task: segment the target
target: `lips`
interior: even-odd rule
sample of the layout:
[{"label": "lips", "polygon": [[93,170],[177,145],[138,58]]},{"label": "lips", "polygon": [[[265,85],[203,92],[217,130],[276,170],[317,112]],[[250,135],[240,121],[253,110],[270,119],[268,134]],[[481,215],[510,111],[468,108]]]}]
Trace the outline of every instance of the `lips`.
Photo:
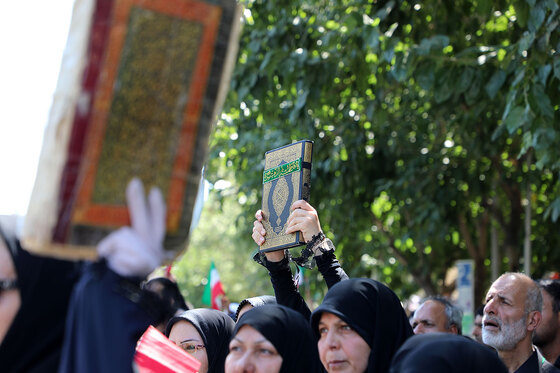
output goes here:
[{"label": "lips", "polygon": [[346,365],[347,364],[345,360],[331,360],[327,362],[328,367],[328,371],[335,371],[343,369]]},{"label": "lips", "polygon": [[488,317],[485,316],[483,321],[483,325],[484,329],[489,330],[501,330],[501,321],[499,318],[495,317],[488,316]]}]

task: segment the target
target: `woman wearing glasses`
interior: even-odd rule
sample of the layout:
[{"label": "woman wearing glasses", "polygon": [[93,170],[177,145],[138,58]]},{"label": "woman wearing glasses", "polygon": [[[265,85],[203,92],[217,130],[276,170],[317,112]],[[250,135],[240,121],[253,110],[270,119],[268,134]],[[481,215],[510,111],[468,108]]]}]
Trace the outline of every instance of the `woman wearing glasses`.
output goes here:
[{"label": "woman wearing glasses", "polygon": [[173,317],[169,322],[166,329],[166,335],[173,342],[195,357],[202,364],[198,373],[220,373],[224,372],[224,364],[228,351],[228,347],[233,331],[235,324],[233,320],[225,313],[214,309],[204,309],[200,308],[186,311],[177,316]]}]

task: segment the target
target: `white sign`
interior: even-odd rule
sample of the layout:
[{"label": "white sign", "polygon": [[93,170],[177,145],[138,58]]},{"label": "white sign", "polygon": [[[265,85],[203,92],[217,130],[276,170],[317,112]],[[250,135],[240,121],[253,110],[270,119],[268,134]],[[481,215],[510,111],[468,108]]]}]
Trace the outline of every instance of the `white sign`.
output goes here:
[{"label": "white sign", "polygon": [[462,325],[463,335],[471,335],[474,319],[474,260],[458,260],[456,264],[458,272],[456,287],[458,293],[458,297],[456,304],[463,312],[463,316]]}]

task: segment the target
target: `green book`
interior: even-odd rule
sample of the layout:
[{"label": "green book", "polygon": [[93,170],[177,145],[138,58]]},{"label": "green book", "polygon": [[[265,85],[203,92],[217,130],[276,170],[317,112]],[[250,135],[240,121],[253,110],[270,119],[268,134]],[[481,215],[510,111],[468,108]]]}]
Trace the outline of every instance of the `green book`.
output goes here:
[{"label": "green book", "polygon": [[263,178],[262,210],[264,215],[263,225],[266,231],[266,242],[259,248],[263,252],[267,252],[287,249],[305,244],[301,232],[289,234],[285,233],[291,205],[296,201],[302,199],[308,201],[310,193],[313,141],[303,140],[265,152],[265,164]]}]

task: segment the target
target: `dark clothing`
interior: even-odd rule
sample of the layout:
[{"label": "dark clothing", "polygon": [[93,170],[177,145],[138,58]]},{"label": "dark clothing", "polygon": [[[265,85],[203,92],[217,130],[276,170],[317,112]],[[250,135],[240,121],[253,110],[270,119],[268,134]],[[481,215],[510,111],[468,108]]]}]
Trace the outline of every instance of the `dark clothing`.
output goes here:
[{"label": "dark clothing", "polygon": [[447,333],[433,333],[413,336],[404,343],[393,358],[390,373],[423,373],[427,372],[434,373],[508,373],[507,369],[497,354],[495,350],[465,337]]},{"label": "dark clothing", "polygon": [[546,360],[540,353],[536,347],[533,353],[525,363],[514,372],[517,373],[556,373],[560,372],[560,370]]},{"label": "dark clothing", "polygon": [[136,345],[138,340],[153,320],[141,307],[142,299],[142,292],[140,288],[140,279],[123,278],[108,268],[104,261],[87,264],[80,280],[76,285],[72,297],[66,327],[66,334],[59,372],[63,373],[68,372],[132,372],[132,364]]},{"label": "dark clothing", "polygon": [[172,318],[167,325],[165,333],[168,337],[174,324],[183,320],[188,322],[196,328],[202,339],[205,347],[208,359],[208,373],[223,373],[225,361],[229,351],[229,343],[233,335],[233,331],[235,324],[232,318],[225,313],[214,309],[206,309],[200,308],[186,311]]},{"label": "dark clothing", "polygon": [[266,295],[261,295],[263,296],[259,296],[248,298],[247,298],[241,301],[238,306],[235,315],[234,320],[237,320],[239,317],[239,313],[244,306],[248,304],[250,304],[253,308],[262,306],[266,304],[277,304],[276,299],[274,296]]},{"label": "dark clothing", "polygon": [[[311,311],[298,291],[296,286],[293,280],[288,258],[285,258],[278,262],[271,262],[263,258],[263,265],[268,269],[276,298],[278,304],[284,305],[301,313],[307,319],[311,316]],[[335,284],[343,280],[347,280],[348,276],[340,265],[333,251],[329,251],[319,256],[315,257],[318,269],[322,275],[329,289]]]},{"label": "dark clothing", "polygon": [[345,322],[367,342],[371,349],[368,361],[368,373],[383,373],[388,372],[392,358],[399,348],[413,333],[406,314],[398,298],[393,291],[378,281],[364,278],[355,278],[339,282],[330,288],[320,306],[312,312],[311,323],[317,341],[320,337],[318,326],[322,314],[326,312],[336,316]]},{"label": "dark clothing", "polygon": [[554,365],[555,367],[560,369],[560,356],[559,356],[554,363]]},{"label": "dark clothing", "polygon": [[264,305],[250,310],[243,314],[236,325],[233,336],[235,336],[241,327],[245,325],[250,325],[259,332],[269,341],[272,343],[282,358],[282,365],[279,373],[311,373],[323,371],[319,358],[316,341],[314,340],[312,332],[306,319],[302,317],[300,313],[286,307],[277,305]]},{"label": "dark clothing", "polygon": [[59,363],[65,327],[65,320],[72,289],[81,272],[81,264],[69,261],[43,257],[31,254],[21,248],[19,242],[14,239],[2,235],[1,239],[5,241],[12,256],[17,277],[17,281],[21,299],[21,305],[0,347],[0,371],[13,373],[22,372],[30,373],[49,372],[56,372]]}]

